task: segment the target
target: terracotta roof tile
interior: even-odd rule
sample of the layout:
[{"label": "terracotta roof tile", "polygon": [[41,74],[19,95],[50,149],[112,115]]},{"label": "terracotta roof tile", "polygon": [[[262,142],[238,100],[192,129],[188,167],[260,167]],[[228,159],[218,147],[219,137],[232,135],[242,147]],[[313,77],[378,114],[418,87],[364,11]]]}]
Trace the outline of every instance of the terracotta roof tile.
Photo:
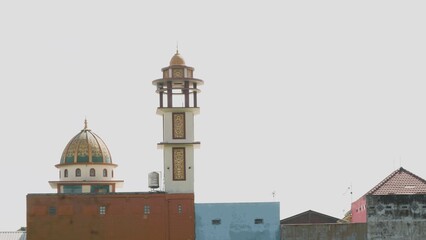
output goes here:
[{"label": "terracotta roof tile", "polygon": [[389,195],[394,194],[398,195],[411,194],[426,194],[426,180],[423,179],[405,169],[401,167],[392,173],[377,185],[369,191],[366,195]]}]

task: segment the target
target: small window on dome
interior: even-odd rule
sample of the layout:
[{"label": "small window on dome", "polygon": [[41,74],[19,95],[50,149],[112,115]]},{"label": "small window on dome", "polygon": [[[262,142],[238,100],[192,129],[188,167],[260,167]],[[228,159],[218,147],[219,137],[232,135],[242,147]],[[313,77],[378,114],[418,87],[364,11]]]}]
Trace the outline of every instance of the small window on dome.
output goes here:
[{"label": "small window on dome", "polygon": [[107,177],[108,173],[107,175],[107,169],[103,169],[103,177]]},{"label": "small window on dome", "polygon": [[68,176],[68,170],[66,168],[64,171],[64,178],[67,178]]},{"label": "small window on dome", "polygon": [[81,177],[81,169],[77,168],[75,172],[75,176],[77,177]]},{"label": "small window on dome", "polygon": [[96,175],[95,169],[93,168],[91,168],[90,171],[90,175],[91,177],[95,177]]}]

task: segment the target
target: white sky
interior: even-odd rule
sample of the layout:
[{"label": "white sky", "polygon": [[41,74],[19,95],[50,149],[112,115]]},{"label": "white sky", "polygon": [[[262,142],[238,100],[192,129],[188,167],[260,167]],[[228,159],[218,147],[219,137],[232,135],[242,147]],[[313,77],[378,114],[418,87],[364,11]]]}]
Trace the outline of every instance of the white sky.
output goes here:
[{"label": "white sky", "polygon": [[199,99],[201,114],[196,117],[196,137],[202,144],[195,154],[196,202],[234,202],[273,201],[272,192],[277,192],[275,200],[281,202],[281,219],[310,209],[338,217],[350,208],[351,195],[345,192],[352,183],[354,201],[400,165],[426,179],[426,82],[426,13],[426,1],[319,1],[315,0],[287,1],[145,1],[24,1],[2,0],[0,4],[0,139],[2,195],[0,205],[0,230],[15,230],[26,225],[26,193],[52,193],[47,181],[58,179],[57,163],[67,142],[82,129],[84,118],[88,118],[90,128],[107,143],[117,167],[116,177],[125,180],[123,191],[147,191],[147,174],[154,170],[162,170],[162,151],[155,147],[162,139],[161,117],[155,114],[159,102],[151,81],[161,77],[161,68],[167,66],[179,41],[179,50],[189,66],[195,67],[195,76],[205,81]]}]

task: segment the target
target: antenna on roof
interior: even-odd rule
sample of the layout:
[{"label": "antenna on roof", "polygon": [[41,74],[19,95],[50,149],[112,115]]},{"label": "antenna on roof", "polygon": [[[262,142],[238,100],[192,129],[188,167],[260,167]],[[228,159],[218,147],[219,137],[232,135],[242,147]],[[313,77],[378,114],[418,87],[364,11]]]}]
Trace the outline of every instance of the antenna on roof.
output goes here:
[{"label": "antenna on roof", "polygon": [[352,188],[352,182],[349,187],[347,187],[346,191],[341,195],[345,196],[349,191],[350,197],[350,203],[351,205],[353,200],[352,197],[353,193]]}]

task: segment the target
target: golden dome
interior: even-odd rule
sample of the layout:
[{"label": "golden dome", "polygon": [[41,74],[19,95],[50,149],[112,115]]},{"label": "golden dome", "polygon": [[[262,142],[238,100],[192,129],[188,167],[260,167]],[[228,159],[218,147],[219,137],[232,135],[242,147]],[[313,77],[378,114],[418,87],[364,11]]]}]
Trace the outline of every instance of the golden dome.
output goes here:
[{"label": "golden dome", "polygon": [[181,55],[180,55],[178,51],[176,51],[176,52],[172,58],[171,58],[170,62],[170,66],[177,65],[183,65],[184,67],[185,63],[185,62]]},{"label": "golden dome", "polygon": [[97,135],[87,128],[87,121],[85,121],[85,125],[84,129],[80,131],[77,135],[72,138],[65,148],[61,157],[60,164],[69,164],[92,163],[104,163],[111,164],[112,162],[110,153],[106,145],[102,139]]}]

